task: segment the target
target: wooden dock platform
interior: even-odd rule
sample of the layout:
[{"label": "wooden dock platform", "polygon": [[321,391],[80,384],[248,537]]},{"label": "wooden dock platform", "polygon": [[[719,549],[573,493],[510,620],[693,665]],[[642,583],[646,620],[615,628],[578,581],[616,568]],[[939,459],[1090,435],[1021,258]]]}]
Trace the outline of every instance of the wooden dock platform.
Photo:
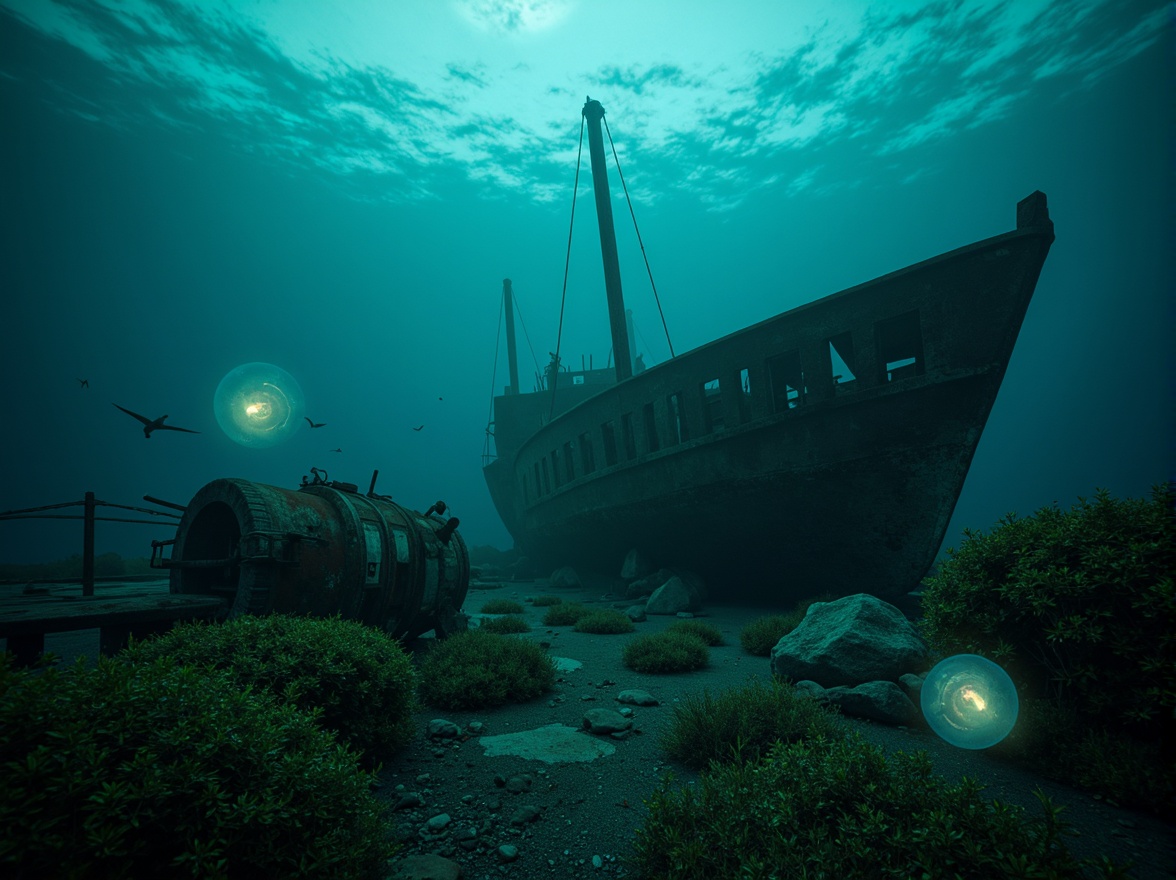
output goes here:
[{"label": "wooden dock platform", "polygon": [[98,628],[100,654],[112,655],[125,646],[130,636],[138,638],[165,631],[180,620],[216,618],[224,611],[225,601],[207,596],[170,595],[167,579],[155,581],[98,585],[94,596],[84,598],[79,584],[0,588],[0,639],[7,639],[6,650],[14,655],[18,666],[32,665],[43,654],[46,634]]}]

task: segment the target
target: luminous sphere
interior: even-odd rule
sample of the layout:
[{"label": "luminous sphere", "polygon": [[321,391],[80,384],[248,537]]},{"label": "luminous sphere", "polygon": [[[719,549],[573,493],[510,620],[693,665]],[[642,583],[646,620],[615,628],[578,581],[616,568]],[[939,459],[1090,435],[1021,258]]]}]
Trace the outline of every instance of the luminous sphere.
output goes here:
[{"label": "luminous sphere", "polygon": [[968,749],[985,749],[1003,740],[1013,728],[1019,711],[1019,701],[1016,689],[1010,677],[999,665],[983,657],[972,654],[958,654],[942,660],[930,671],[922,685],[920,700],[923,713],[930,726],[941,738],[958,747]]},{"label": "luminous sphere", "polygon": [[232,370],[221,381],[214,396],[214,411],[219,425],[227,436],[241,445],[260,448],[273,446],[284,441],[302,425],[304,407],[303,392],[294,378],[284,370],[271,364],[256,362],[242,365]]}]

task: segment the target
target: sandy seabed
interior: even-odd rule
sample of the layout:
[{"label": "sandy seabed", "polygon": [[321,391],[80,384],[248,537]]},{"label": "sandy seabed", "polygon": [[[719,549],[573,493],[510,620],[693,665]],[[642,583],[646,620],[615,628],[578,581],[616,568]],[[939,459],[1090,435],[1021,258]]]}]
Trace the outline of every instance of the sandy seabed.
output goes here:
[{"label": "sandy seabed", "polygon": [[[672,617],[651,617],[627,635],[585,635],[567,627],[542,627],[544,609],[526,605],[524,598],[549,593],[602,608],[622,604],[620,598],[585,589],[556,591],[539,581],[485,589],[472,585],[464,609],[475,614],[490,599],[513,599],[524,604],[533,631],[526,638],[551,642],[550,654],[580,661],[580,668],[560,674],[554,691],[523,705],[457,712],[426,708],[417,714],[419,737],[381,769],[379,796],[396,803],[402,791],[421,794],[423,806],[395,811],[392,819],[405,844],[400,856],[438,852],[462,866],[463,878],[564,878],[633,875],[623,864],[635,831],[647,816],[644,803],[667,771],[673,773],[676,786],[698,781],[698,773],[669,761],[658,746],[659,735],[673,721],[673,706],[684,696],[708,689],[712,694],[754,679],[769,681],[769,660],[745,653],[739,643],[739,631],[751,621],[779,609],[709,604],[700,616],[723,632],[725,645],[711,648],[707,669],[671,675],[637,674],[621,664],[621,646],[635,635],[658,632],[675,622]],[[1076,857],[1108,856],[1119,863],[1135,861],[1131,875],[1139,880],[1176,878],[1176,827],[1147,814],[1115,808],[1085,793],[1040,777],[981,752],[956,749],[925,728],[895,728],[858,719],[846,720],[868,740],[890,751],[927,751],[935,772],[952,783],[967,775],[985,784],[984,797],[1023,806],[1029,816],[1041,815],[1033,790],[1039,787],[1066,811],[1061,816],[1078,833],[1067,842]],[[633,707],[636,733],[621,741],[609,740],[616,752],[592,761],[549,763],[506,755],[488,756],[476,737],[440,744],[426,739],[427,722],[440,717],[464,727],[475,720],[483,724],[482,737],[513,733],[554,724],[580,728],[586,709],[620,707],[615,695],[626,689],[644,689],[661,702],[657,707]],[[98,630],[47,635],[46,648],[67,664],[79,656],[97,656]],[[531,790],[516,795],[499,786],[498,780],[530,775]],[[520,827],[511,826],[510,817],[523,806],[535,807],[539,818]],[[451,818],[443,834],[426,834],[425,822],[443,813]],[[518,859],[504,865],[496,852],[502,843],[518,847]],[[457,843],[471,828],[483,843],[468,851]]]}]

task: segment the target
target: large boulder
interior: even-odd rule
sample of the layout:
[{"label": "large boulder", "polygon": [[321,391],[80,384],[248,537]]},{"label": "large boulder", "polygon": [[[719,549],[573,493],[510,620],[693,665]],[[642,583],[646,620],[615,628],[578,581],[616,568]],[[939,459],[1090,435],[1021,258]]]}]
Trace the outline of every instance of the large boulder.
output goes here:
[{"label": "large boulder", "polygon": [[628,552],[622,565],[620,576],[624,581],[629,582],[646,577],[654,571],[654,567],[640,550],[633,548]]},{"label": "large boulder", "polygon": [[701,604],[707,597],[707,587],[704,578],[696,572],[688,570],[676,570],[676,574],[683,582],[691,592],[696,603]]},{"label": "large boulder", "polygon": [[645,606],[645,613],[651,615],[673,615],[683,611],[695,611],[700,607],[696,596],[679,577],[673,576],[653,592]]},{"label": "large boulder", "polygon": [[929,649],[911,622],[894,606],[874,596],[864,593],[844,597],[832,602],[811,604],[802,622],[778,642],[771,652],[771,669],[774,674],[797,681],[811,679],[826,688],[844,686],[852,688],[865,682],[884,681],[897,682],[903,674],[926,667]]},{"label": "large boulder", "polygon": [[630,598],[652,595],[658,588],[675,579],[688,590],[691,596],[691,605],[693,609],[700,608],[707,595],[707,589],[704,579],[697,573],[685,570],[676,570],[663,567],[655,572],[628,584],[625,595]]}]

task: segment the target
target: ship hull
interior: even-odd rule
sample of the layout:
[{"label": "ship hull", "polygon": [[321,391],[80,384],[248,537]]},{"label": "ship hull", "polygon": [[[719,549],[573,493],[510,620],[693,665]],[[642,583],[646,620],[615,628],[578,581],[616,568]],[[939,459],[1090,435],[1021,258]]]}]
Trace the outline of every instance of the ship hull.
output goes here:
[{"label": "ship hull", "polygon": [[[917,587],[935,559],[996,395],[1053,236],[1043,195],[1036,194],[1018,205],[1018,228],[787,312],[674,359],[582,400],[531,433],[515,450],[505,449],[485,472],[494,502],[520,550],[546,566],[572,564],[614,574],[628,549],[638,547],[657,564],[695,569],[726,596],[771,597],[782,606],[812,594],[866,592],[896,600]],[[515,420],[549,395],[538,393],[534,402],[498,400]]]}]

